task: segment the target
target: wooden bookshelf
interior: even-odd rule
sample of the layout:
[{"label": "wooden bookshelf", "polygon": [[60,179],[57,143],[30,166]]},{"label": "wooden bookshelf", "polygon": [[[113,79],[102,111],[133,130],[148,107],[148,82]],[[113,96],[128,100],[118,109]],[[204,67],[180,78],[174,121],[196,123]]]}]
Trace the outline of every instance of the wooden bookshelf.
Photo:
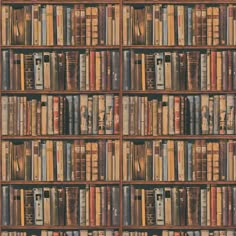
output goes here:
[{"label": "wooden bookshelf", "polygon": [[[113,90],[81,90],[77,89],[71,90],[14,90],[12,89],[4,90],[0,82],[0,99],[4,96],[13,96],[39,97],[42,95],[65,96],[70,95],[115,95],[119,97],[119,134],[106,134],[54,135],[38,135],[34,136],[30,135],[3,135],[0,132],[0,145],[6,141],[17,143],[28,141],[43,140],[72,142],[76,140],[82,140],[86,142],[95,141],[110,140],[115,141],[119,140],[119,180],[109,181],[105,180],[91,181],[41,181],[19,180],[0,180],[0,186],[1,190],[3,186],[9,186],[17,189],[24,188],[28,189],[33,188],[54,187],[59,188],[72,187],[85,188],[85,186],[94,186],[98,187],[105,186],[111,187],[118,186],[119,190],[119,224],[114,226],[98,225],[94,226],[88,225],[84,226],[76,225],[71,226],[65,225],[4,225],[0,223],[0,234],[4,231],[7,232],[15,231],[22,232],[27,232],[27,236],[31,236],[33,231],[37,236],[41,236],[41,231],[46,230],[56,232],[61,232],[81,230],[88,230],[89,232],[98,230],[103,231],[110,230],[112,236],[122,236],[124,231],[132,232],[136,231],[143,232],[148,232],[148,236],[152,236],[153,232],[160,234],[164,230],[174,231],[178,232],[207,230],[212,231],[234,230],[236,233],[236,221],[229,226],[223,225],[186,225],[182,226],[168,225],[123,225],[124,215],[127,213],[124,207],[124,198],[123,194],[124,186],[134,186],[140,189],[163,188],[167,187],[176,188],[198,187],[204,189],[209,186],[236,188],[236,180],[221,180],[213,181],[201,180],[191,181],[187,180],[181,181],[169,181],[165,180],[161,181],[149,180],[123,180],[123,174],[124,170],[123,163],[126,159],[123,155],[123,142],[127,141],[139,143],[149,141],[151,142],[155,140],[187,141],[191,140],[193,142],[197,140],[212,141],[217,142],[222,141],[236,140],[236,134],[228,134],[176,135],[124,135],[123,132],[124,123],[123,118],[123,96],[143,96],[151,98],[166,95],[180,96],[197,95],[236,95],[236,90],[225,89],[211,90],[171,90],[167,89],[141,90],[125,90],[123,87],[125,73],[123,69],[124,64],[123,53],[126,50],[131,50],[135,52],[149,53],[156,52],[184,52],[195,51],[206,52],[207,50],[218,51],[223,51],[236,50],[236,45],[186,45],[182,46],[176,45],[172,46],[166,45],[125,45],[123,42],[123,36],[124,32],[123,25],[123,10],[120,9],[119,26],[119,44],[115,45],[49,45],[3,45],[1,39],[0,48],[1,54],[0,61],[0,65],[2,65],[2,52],[8,50],[18,53],[45,52],[83,51],[87,50],[100,51],[110,51],[114,50],[119,52],[119,89]],[[94,6],[112,4],[118,4],[121,9],[128,4],[137,8],[155,4],[193,6],[197,4],[205,4],[208,6],[216,6],[234,4],[236,7],[236,0],[177,0],[173,1],[169,0],[80,0],[82,1],[72,0],[67,1],[61,0],[54,0],[50,1],[42,0],[0,0],[0,9],[4,5],[20,7],[26,5],[42,4],[43,5],[55,5],[72,6],[75,4],[85,4],[85,6]],[[2,10],[0,13],[0,26],[2,26]],[[2,67],[0,66],[1,81],[2,81]],[[0,203],[0,212],[2,212],[2,203]],[[0,176],[2,176],[2,168],[0,168]],[[2,115],[2,106],[0,106],[0,112]],[[2,156],[2,150],[0,147],[0,156]],[[0,199],[2,199],[2,191],[0,192]],[[0,131],[2,127],[2,122],[0,122]],[[0,215],[0,222],[2,221],[2,215]],[[236,106],[234,102],[234,110]],[[232,197],[232,201],[236,200]]]}]

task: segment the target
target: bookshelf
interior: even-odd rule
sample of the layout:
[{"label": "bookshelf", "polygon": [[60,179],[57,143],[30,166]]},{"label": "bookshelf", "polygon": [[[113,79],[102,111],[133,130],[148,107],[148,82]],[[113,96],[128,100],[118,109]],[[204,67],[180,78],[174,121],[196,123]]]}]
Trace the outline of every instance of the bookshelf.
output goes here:
[{"label": "bookshelf", "polygon": [[[0,0],[0,27],[6,24],[3,19],[4,16],[2,10],[6,6],[11,6],[14,10],[24,9],[24,6],[38,6],[42,8],[47,8],[43,6],[55,6],[52,15],[56,12],[56,6],[63,6],[68,12],[74,10],[71,17],[75,17],[75,11],[80,9],[78,14],[86,13],[86,8],[101,9],[98,7],[112,8],[113,14],[111,19],[113,25],[109,26],[113,33],[109,43],[99,43],[100,38],[93,46],[93,35],[90,43],[75,43],[76,39],[76,32],[71,33],[71,40],[65,43],[66,36],[63,36],[65,42],[60,45],[56,43],[60,37],[56,32],[52,33],[50,38],[40,45],[32,45],[37,43],[30,42],[18,44],[12,39],[13,43],[2,43],[7,38],[2,35],[0,47],[1,54],[0,61],[1,66],[0,69],[1,78],[0,93],[1,105],[0,112],[2,118],[0,124],[0,144],[1,166],[0,173],[1,177],[0,186],[1,190],[0,195],[1,202],[0,209],[2,213],[0,216],[0,234],[3,236],[29,236],[33,235],[42,236],[57,236],[62,235],[75,236],[79,235],[84,236],[90,235],[123,236],[149,236],[153,235],[164,236],[180,236],[189,234],[191,236],[206,236],[210,235],[219,236],[234,236],[236,228],[236,177],[234,173],[236,170],[236,147],[235,143],[236,123],[236,100],[235,96],[236,84],[234,84],[236,71],[236,54],[229,55],[230,60],[227,56],[228,51],[235,52],[236,47],[236,43],[217,43],[217,45],[209,44],[199,45],[196,43],[178,45],[179,43],[156,45],[149,44],[145,42],[139,44],[134,42],[129,44],[124,42],[123,38],[126,31],[124,25],[125,18],[124,7],[130,6],[134,9],[139,9],[143,10],[147,6],[153,7],[155,5],[166,8],[170,5],[174,7],[175,14],[179,5],[196,11],[196,5],[203,6],[204,10],[211,7],[220,8],[220,6],[229,6],[236,10],[236,0],[215,0],[214,2],[210,0],[178,0],[174,1],[168,0],[97,0],[91,1],[87,0],[75,1],[77,0],[64,1],[26,0],[24,1]],[[229,81],[227,76],[223,77],[223,69],[217,73],[217,66],[223,63],[223,53],[225,53],[227,58],[225,60],[227,75],[230,73],[231,88],[227,82],[225,87],[216,85],[212,88],[211,74],[209,79],[206,71],[202,72],[203,61],[199,57],[198,62],[194,64],[198,71],[198,87],[193,89],[188,89],[188,81],[184,81],[186,89],[175,88],[172,83],[173,76],[171,79],[171,88],[154,87],[156,89],[147,89],[147,85],[143,83],[143,78],[144,68],[148,66],[144,60],[146,56],[152,54],[154,63],[155,59],[154,57],[155,53],[162,54],[163,58],[168,54],[172,58],[175,53],[179,59],[181,53],[186,55],[186,65],[191,63],[187,60],[187,53],[192,52],[199,52],[199,56],[203,57],[207,60],[207,52],[219,52],[220,62],[215,58],[217,65],[210,73],[214,70],[216,74],[214,79],[224,81],[223,80]],[[32,55],[31,62],[36,63],[33,59],[35,54],[42,53],[42,61],[45,53],[49,53],[51,59],[55,53],[58,61],[59,54],[66,57],[66,53],[80,52],[71,60],[76,59],[71,63],[82,65],[86,67],[85,72],[89,71],[99,63],[101,67],[97,73],[96,69],[91,73],[99,74],[99,78],[95,74],[92,81],[95,85],[91,86],[91,74],[83,76],[84,80],[82,85],[82,81],[82,69],[74,69],[69,68],[71,62],[64,57],[63,61],[65,65],[64,70],[64,80],[60,81],[60,71],[55,78],[59,80],[56,89],[50,84],[50,88],[18,89],[11,88],[11,85],[4,87],[6,82],[4,78],[6,74],[3,68],[6,64],[9,71],[6,77],[16,79],[27,79],[22,74],[27,72],[22,69],[26,64],[24,59],[26,55]],[[204,95],[208,100],[208,111],[210,106],[209,101],[213,96],[213,103],[222,96],[224,96],[225,104],[229,103],[227,99],[228,95],[233,101],[233,113],[232,128],[227,128],[228,123],[227,105],[224,106],[225,118],[219,118],[220,108],[220,102],[218,103],[219,109],[214,114],[216,118],[212,120],[218,130],[214,131],[214,125],[210,128],[210,122],[208,117],[206,134],[202,131],[201,104],[199,111],[199,133],[194,125],[193,131],[186,117],[181,117],[182,113],[189,115],[185,109],[190,109],[188,105],[180,101],[179,110],[167,105],[166,116],[163,116],[164,102],[163,97],[167,98],[167,104],[170,100],[170,96],[174,100],[175,97],[182,99],[196,97],[202,102]],[[155,113],[161,117],[163,123],[164,118],[169,118],[165,127],[167,127],[167,132],[163,131],[164,124],[160,122],[162,127],[154,133],[152,123],[148,124],[146,120],[150,123],[151,111],[145,110],[148,104],[153,106],[154,101],[161,104],[161,114]],[[37,111],[38,107],[44,103],[46,97],[46,103],[49,101],[49,97],[59,99],[59,104],[50,106],[46,105],[46,113],[44,115],[44,122],[52,122],[51,130],[47,126],[46,131],[42,132],[44,124],[42,120],[42,107]],[[19,173],[14,168],[20,164],[22,168],[22,163],[19,164],[17,155],[18,151],[24,158],[20,160],[26,165],[25,157],[28,150],[31,161],[27,163],[30,168],[23,167],[23,177],[18,176]],[[132,84],[132,81],[123,81],[127,78],[135,77],[141,75],[141,85],[139,89],[123,88],[125,82]],[[200,164],[201,172],[208,171],[208,166],[204,167],[202,162],[211,159],[210,169],[218,168],[218,171],[212,170],[210,177],[206,176],[202,177],[202,173],[198,177],[199,166],[194,167],[192,162],[195,161],[194,166],[200,159]],[[124,100],[125,96],[129,101],[137,96],[136,107],[131,117],[130,111],[124,109]],[[22,217],[29,209],[25,207],[26,201],[26,191],[31,191],[30,202],[31,212],[27,214],[33,214],[32,222],[24,217],[22,221]],[[170,119],[169,113],[172,113],[183,121],[184,128],[181,131],[181,124],[176,125],[175,120],[173,120],[174,126],[170,133],[170,124],[168,123]],[[83,133],[82,117],[84,113],[80,110],[82,105],[81,100],[83,98],[87,101],[86,127]],[[24,113],[28,114],[27,121],[33,119],[36,127],[39,124],[39,128],[35,127],[34,135],[31,129],[32,123],[21,125],[22,120],[19,120]],[[114,67],[110,58],[109,70],[105,67],[102,72],[102,62],[107,62],[109,57],[112,52],[116,52],[120,55],[113,61]],[[115,103],[110,101],[113,110],[111,116],[108,112],[109,107],[106,107],[110,94],[113,100],[118,99],[118,105],[116,112],[118,119],[115,116]],[[10,101],[4,104],[3,99],[8,99],[13,96],[16,102],[12,106],[12,111],[5,110],[4,105],[9,106]],[[137,55],[137,61],[130,56],[127,63],[124,58],[124,52],[132,52]],[[2,55],[6,52],[12,53],[12,57],[10,63],[5,63]],[[148,153],[146,144],[151,146],[151,152],[152,160],[148,167],[147,159]],[[94,120],[87,114],[90,101],[90,111],[97,121],[96,125],[88,123]],[[179,210],[184,205],[180,205],[180,194],[184,191],[185,200],[183,211]],[[101,103],[103,107],[102,112],[104,117],[100,119],[99,111],[94,111],[94,106],[100,107]],[[154,166],[154,160],[161,159],[164,163],[164,158],[167,158],[167,163]],[[60,101],[61,98],[66,99],[72,98],[72,106]],[[204,77],[201,73],[205,73],[206,84],[203,90],[201,87],[201,79]],[[133,134],[128,129],[128,133],[123,131],[126,124],[129,129],[134,121]],[[22,68],[17,68],[13,66],[20,63],[14,61],[14,55],[19,61],[19,55]],[[71,76],[75,79],[79,78],[77,82],[72,81],[72,86],[69,89],[70,82],[66,81]],[[177,215],[181,219],[181,212],[185,215],[183,224],[176,220]],[[113,74],[118,75],[118,83],[113,86]],[[136,68],[131,65],[131,60],[136,64],[141,64],[145,67]],[[190,213],[191,209],[197,209],[197,220],[194,218],[193,213]],[[184,162],[183,171],[179,165],[183,165],[178,162],[178,158],[183,158]],[[186,80],[189,76],[186,72],[191,70],[185,67],[183,73]],[[214,63],[205,61],[204,65],[212,68]],[[93,33],[92,24],[93,16],[91,12],[90,32]],[[208,149],[207,144],[209,144],[218,148],[215,154],[213,147]],[[58,114],[53,113],[55,109],[62,110],[62,115]],[[59,120],[63,120],[61,126],[57,123],[56,129],[53,125]],[[90,170],[82,174],[83,168],[83,164]],[[164,201],[153,199],[161,194]],[[145,173],[139,173],[135,168],[145,169]],[[77,70],[81,75],[75,77],[72,72]],[[220,131],[220,122],[224,121],[223,131]],[[73,110],[76,114],[71,118],[65,117],[72,113]],[[43,198],[42,202],[38,203],[37,194]],[[15,120],[17,120],[10,133],[9,128]],[[36,80],[36,71],[31,71],[34,75],[29,75]],[[115,12],[115,4],[119,10],[118,18]],[[150,194],[153,201],[147,203],[148,196]],[[150,223],[147,218],[151,216],[155,222]],[[163,86],[167,84],[166,78],[162,78]],[[62,220],[60,214],[62,209],[64,209],[64,216]],[[194,191],[197,191],[198,198],[194,200]],[[77,201],[73,199],[73,195],[80,196]],[[59,83],[63,83],[62,89],[58,89]],[[218,166],[214,166],[214,157],[218,163]],[[155,174],[162,176],[161,179],[156,179]],[[236,22],[235,15],[232,19],[234,26]],[[94,18],[104,22],[98,15]],[[154,74],[154,79],[157,79],[156,71],[152,71]],[[53,214],[52,219],[48,218],[47,214]],[[74,8],[76,4],[80,4],[81,8]],[[73,102],[77,97],[79,102],[77,104]],[[53,162],[47,162],[49,155]],[[46,210],[46,205],[51,207],[50,211]],[[99,103],[100,96],[105,102]],[[91,52],[95,52],[95,56],[92,59]],[[71,106],[71,111],[66,111],[67,107]],[[126,151],[124,145],[126,143],[129,145]],[[193,118],[193,122],[198,119],[192,114]],[[169,152],[169,155],[164,156],[163,152]],[[124,68],[125,66],[131,70],[127,72]],[[98,85],[98,89],[96,85],[97,80],[101,80]],[[33,109],[36,117],[32,119]],[[127,196],[123,196],[125,191],[129,192]],[[37,208],[36,204],[40,204],[41,210]],[[13,32],[15,24],[11,22]],[[20,102],[20,98],[25,98],[24,102]],[[6,123],[8,128],[4,135],[5,128]],[[155,146],[155,142],[160,142],[159,146]],[[190,145],[192,150],[190,154],[188,152]],[[222,155],[227,157],[222,161],[221,159]],[[37,219],[36,215],[36,207],[39,215]],[[172,15],[173,22],[177,15]],[[171,212],[171,219],[166,216]],[[56,25],[53,25],[55,32],[57,29]],[[8,37],[13,37],[11,31]],[[88,61],[82,61],[82,56]],[[66,72],[70,73],[70,69],[73,71],[67,76]],[[131,166],[125,166],[125,161]],[[78,208],[76,214],[73,208]],[[101,79],[103,73],[104,78],[105,82]],[[51,110],[51,117],[47,116]],[[166,201],[169,193],[168,201],[172,201],[171,203]],[[114,26],[119,28],[113,31]],[[232,61],[229,67],[228,60]],[[191,170],[188,167],[190,160]],[[60,168],[63,168],[63,173],[60,172]],[[172,146],[167,148],[169,142]],[[34,190],[42,192],[33,193]],[[213,204],[216,209],[212,211]],[[191,220],[187,218],[192,214]],[[77,223],[72,223],[75,219],[76,218]],[[73,30],[78,30],[75,25]],[[173,106],[178,106],[174,101]],[[45,167],[41,162],[46,162]],[[96,58],[96,52],[100,53]],[[105,55],[102,60],[102,52]],[[36,105],[32,105],[34,99]],[[124,121],[128,117],[129,122]],[[4,198],[6,191],[8,196]],[[164,208],[169,204],[170,208]],[[222,211],[226,208],[226,214]],[[159,212],[161,208],[165,212]],[[70,223],[66,217],[70,217]],[[178,33],[174,32],[175,38]],[[10,70],[17,71],[15,74]],[[85,163],[88,159],[90,164]],[[132,31],[136,30],[134,25]],[[198,205],[191,206],[190,203]],[[46,84],[43,79],[43,86]],[[132,106],[131,101],[128,107]],[[48,170],[45,173],[44,167]],[[235,26],[230,27],[235,30]],[[161,70],[166,70],[163,66]],[[81,89],[83,85],[86,89]],[[201,145],[197,142],[201,140]],[[134,146],[139,146],[136,150]],[[179,196],[174,199],[174,195]],[[214,194],[214,204],[212,199]],[[71,209],[66,209],[70,205]],[[54,23],[58,20],[53,19]],[[100,24],[97,29],[99,32]],[[219,200],[220,204],[217,201],[217,196]],[[117,41],[113,44],[111,41]],[[59,64],[56,69],[59,70]],[[21,74],[20,78],[17,72]],[[23,113],[18,115],[19,111]],[[228,167],[231,173],[228,173]],[[48,197],[44,194],[50,194]],[[163,204],[158,207],[157,204]],[[202,220],[204,214],[204,223]],[[235,32],[233,37],[236,38]],[[25,82],[22,87],[26,86]],[[174,173],[172,176],[171,169]],[[63,14],[67,14],[66,10]],[[218,30],[218,34],[222,33]],[[176,73],[180,73],[178,69]],[[137,71],[132,75],[133,71]],[[219,73],[221,77],[218,79]],[[50,83],[52,75],[50,75]],[[135,79],[134,83],[138,83]],[[73,85],[77,85],[76,89]],[[78,111],[75,107],[79,107]],[[53,118],[57,115],[57,119]],[[141,159],[142,163],[138,163]],[[209,189],[210,193],[206,193]],[[8,204],[8,208],[4,207]],[[134,37],[134,32],[131,38]],[[69,69],[65,68],[67,65]],[[133,117],[135,121],[131,120]],[[183,144],[184,149],[181,148]],[[204,198],[205,203],[202,202]],[[17,22],[17,16],[15,20]]]}]

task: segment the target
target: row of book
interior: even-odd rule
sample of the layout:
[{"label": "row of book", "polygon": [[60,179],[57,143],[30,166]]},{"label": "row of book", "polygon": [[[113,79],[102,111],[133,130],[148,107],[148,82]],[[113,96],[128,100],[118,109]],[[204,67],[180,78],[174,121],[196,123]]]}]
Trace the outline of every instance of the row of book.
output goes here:
[{"label": "row of book", "polygon": [[1,164],[2,172],[2,181],[18,180],[39,181],[96,181],[101,180],[114,181],[119,180],[119,140],[101,140],[90,142],[92,141],[77,140],[71,141],[33,140],[15,143],[7,141],[2,141],[2,160]]},{"label": "row of book", "polygon": [[193,135],[206,134],[234,134],[236,130],[235,118],[236,114],[235,103],[235,95],[231,94],[225,95],[210,95],[204,94],[200,95],[179,96],[165,95],[152,97],[144,96],[123,96],[123,135],[160,135],[189,134]]},{"label": "row of book", "polygon": [[118,90],[120,78],[119,65],[120,60],[118,51],[111,50],[93,51],[95,50],[52,52],[47,51],[27,52],[16,52],[12,50],[2,50],[2,89],[7,90],[57,90]]},{"label": "row of book", "polygon": [[232,236],[235,234],[235,230],[227,229],[229,230],[199,230],[189,231],[191,230],[183,231],[164,230],[163,229],[160,233],[155,231],[156,232],[138,231],[123,231],[122,235],[125,236]]},{"label": "row of book", "polygon": [[119,236],[119,231],[115,230],[105,229],[107,230],[77,230],[69,231],[71,230],[63,231],[58,231],[44,230],[33,232],[15,231],[2,231],[0,234],[2,236]]},{"label": "row of book", "polygon": [[169,140],[156,140],[152,141],[138,142],[126,141],[123,142],[123,180],[128,181],[132,180],[163,181],[236,181],[236,169],[235,171],[236,161],[235,157],[236,153],[236,142],[233,140],[208,141],[204,140],[179,141]]},{"label": "row of book", "polygon": [[184,52],[180,51],[166,52],[137,52],[134,50],[125,50],[123,53],[123,90],[169,90],[186,90],[190,91],[199,90],[204,91],[215,90],[219,91],[226,90],[235,90],[236,88],[235,78],[236,70],[236,51],[227,50],[229,51],[216,51],[212,50],[202,51],[192,51]]},{"label": "row of book", "polygon": [[77,230],[69,231],[71,230],[63,231],[58,231],[44,230],[33,232],[15,231],[2,231],[0,234],[2,236],[119,236],[119,231],[115,230],[105,229],[107,230]]},{"label": "row of book", "polygon": [[34,5],[20,6],[16,7],[7,5],[2,5],[2,44],[5,45],[119,45],[120,17],[119,4],[113,5],[112,4],[93,6],[89,6],[82,4],[75,4],[71,6],[55,5],[50,5],[32,4]]},{"label": "row of book", "polygon": [[145,45],[192,45],[236,45],[236,37],[234,25],[236,20],[234,13],[235,11],[235,5],[230,5],[224,4],[217,6],[201,4],[189,5],[154,4],[154,5],[139,6],[125,5],[123,8],[123,41],[124,45],[138,44]]},{"label": "row of book", "polygon": [[2,135],[49,135],[68,134],[72,135],[85,134],[115,134],[119,133],[119,96],[109,95],[94,95],[90,96],[86,95],[77,95],[59,96],[43,95],[35,98],[23,96],[2,96]]},{"label": "row of book", "polygon": [[35,188],[31,189],[15,188],[11,186],[2,186],[2,225],[66,225],[71,226],[75,225],[86,226],[114,226],[119,225],[119,187],[115,186],[86,186],[85,188],[71,187],[60,188],[52,186],[53,187]]},{"label": "row of book", "polygon": [[153,225],[182,225],[195,226],[199,225],[204,226],[231,226],[236,224],[236,187],[232,186],[214,187],[216,186],[198,187],[166,187],[162,188],[160,187],[152,189],[137,188],[131,185],[132,186],[124,186],[123,191],[123,225],[136,225],[140,226]]}]

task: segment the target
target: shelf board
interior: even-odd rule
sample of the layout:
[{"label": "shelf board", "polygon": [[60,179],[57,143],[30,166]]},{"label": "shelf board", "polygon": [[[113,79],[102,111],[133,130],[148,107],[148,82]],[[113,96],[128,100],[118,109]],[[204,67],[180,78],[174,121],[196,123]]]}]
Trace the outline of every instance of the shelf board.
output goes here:
[{"label": "shelf board", "polygon": [[61,225],[59,226],[39,225],[34,225],[18,226],[10,225],[8,226],[1,226],[1,230],[33,230],[31,229],[40,230],[46,229],[57,230],[71,230],[88,229],[86,230],[93,229],[113,229],[119,229],[119,226],[82,226],[76,225],[70,226],[64,225],[66,226]]},{"label": "shelf board", "polygon": [[211,186],[218,185],[235,185],[236,183],[236,181],[148,181],[142,180],[144,181],[138,180],[134,180],[132,181],[123,181],[122,184],[125,185],[182,185],[213,185]]},{"label": "shelf board", "polygon": [[46,135],[28,136],[12,136],[4,135],[2,136],[2,140],[36,140],[40,139],[55,140],[63,140],[86,139],[90,140],[91,139],[100,139],[98,140],[105,139],[119,139],[120,136],[118,135],[105,135],[101,134],[99,135]]},{"label": "shelf board", "polygon": [[24,50],[60,50],[67,50],[84,49],[91,49],[89,50],[95,49],[105,49],[109,50],[114,49],[118,50],[120,47],[119,45],[111,46],[106,45],[102,46],[103,45],[91,46],[69,46],[65,45],[61,46],[55,45],[50,46],[44,45],[37,46],[35,45],[5,45],[0,47],[3,49],[7,49]]},{"label": "shelf board", "polygon": [[124,95],[160,95],[164,94],[175,95],[180,95],[187,94],[185,95],[192,94],[196,95],[207,94],[219,95],[222,94],[224,95],[229,94],[236,94],[236,90],[234,91],[219,91],[213,90],[203,91],[197,90],[199,91],[181,90],[182,91],[178,90],[158,90],[123,90],[122,93]]},{"label": "shelf board", "polygon": [[9,181],[1,181],[1,184],[4,185],[117,185],[121,182],[117,181],[33,181],[15,180],[11,180]]},{"label": "shelf board", "polygon": [[71,90],[34,90],[2,90],[1,93],[3,95],[34,95],[38,94],[39,95],[43,94],[50,95],[68,95],[73,94],[71,95],[78,94],[90,94],[94,95],[99,94],[119,94],[119,91],[115,90],[105,91],[91,90],[87,91]]},{"label": "shelf board", "polygon": [[218,139],[216,140],[223,139],[236,139],[236,135],[219,134],[217,135],[167,135],[149,136],[141,136],[129,135],[125,135],[123,136],[123,140],[151,140],[158,139],[175,140],[187,140],[191,139],[196,140],[196,139],[207,140],[211,140]]},{"label": "shelf board", "polygon": [[155,226],[122,226],[123,230],[149,230],[153,229],[158,230],[158,229],[160,230],[165,229],[170,230],[168,229],[177,230],[192,230],[196,229],[197,230],[201,230],[206,229],[204,230],[211,229],[218,229],[216,230],[223,229],[236,229],[236,226],[203,226],[199,225],[193,226],[186,225],[188,226],[182,226],[164,225],[157,225]]},{"label": "shelf board", "polygon": [[91,5],[104,4],[118,4],[121,2],[118,0],[93,0],[91,3],[91,0],[80,0],[78,3],[78,0],[70,0],[66,1],[60,0],[54,0],[50,1],[44,0],[24,0],[26,1],[18,0],[15,1],[11,0],[6,0],[2,1],[2,4],[37,4],[60,4],[64,5],[73,4],[87,4]]},{"label": "shelf board", "polygon": [[163,46],[155,45],[123,45],[122,48],[125,49],[147,49],[152,50],[156,49],[165,50],[203,50],[210,49],[214,50],[225,49],[235,49],[236,47],[236,45],[219,45],[213,46],[209,45],[199,46],[193,46],[187,45],[183,46],[179,46],[171,45],[173,46],[167,45],[161,45]]},{"label": "shelf board", "polygon": [[215,1],[209,0],[175,0],[176,1],[170,0],[134,0],[123,0],[123,4],[129,4],[133,5],[140,4],[187,4],[185,5],[194,4],[203,4],[201,3],[210,4],[226,4],[235,3],[235,0],[213,0]]}]

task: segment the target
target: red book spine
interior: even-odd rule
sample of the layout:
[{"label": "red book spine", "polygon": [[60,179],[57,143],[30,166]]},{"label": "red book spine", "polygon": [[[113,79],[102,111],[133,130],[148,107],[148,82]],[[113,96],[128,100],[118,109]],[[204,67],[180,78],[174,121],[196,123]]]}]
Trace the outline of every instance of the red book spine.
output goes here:
[{"label": "red book spine", "polygon": [[89,61],[90,65],[90,78],[89,82],[90,86],[90,90],[95,90],[95,51],[90,51],[90,63]]},{"label": "red book spine", "polygon": [[216,51],[212,51],[211,54],[211,90],[216,90]]},{"label": "red book spine", "polygon": [[211,188],[211,226],[216,226],[217,221],[216,220],[216,187],[214,186],[212,187]]},{"label": "red book spine", "polygon": [[109,186],[108,185],[106,191],[107,197],[107,226],[111,226],[111,187]]},{"label": "red book spine", "polygon": [[175,96],[174,99],[174,133],[176,134],[180,134],[180,96]]},{"label": "red book spine", "polygon": [[119,98],[118,96],[114,96],[114,134],[119,134]]},{"label": "red book spine", "polygon": [[89,205],[90,213],[90,226],[95,226],[95,220],[96,214],[95,210],[96,212],[95,203],[95,188],[94,186],[90,186],[90,207]]}]

